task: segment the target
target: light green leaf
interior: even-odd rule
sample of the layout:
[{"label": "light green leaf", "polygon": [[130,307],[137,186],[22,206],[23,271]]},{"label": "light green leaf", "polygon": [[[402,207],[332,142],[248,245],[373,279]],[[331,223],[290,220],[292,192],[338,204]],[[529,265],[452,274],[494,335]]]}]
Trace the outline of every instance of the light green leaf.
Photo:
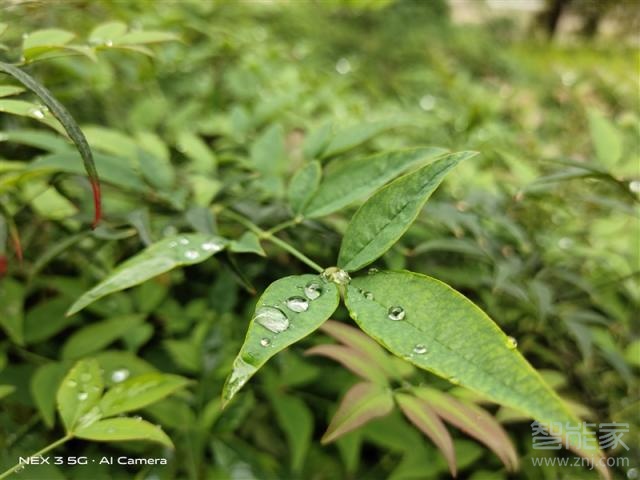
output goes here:
[{"label": "light green leaf", "polygon": [[14,129],[16,130],[7,131],[0,133],[0,141],[12,142],[35,147],[45,151],[56,152],[66,152],[70,150],[71,144],[56,134],[41,130],[31,129]]},{"label": "light green leaf", "polygon": [[304,401],[299,398],[289,395],[284,394],[278,391],[269,392],[269,399],[276,416],[277,422],[285,434],[289,448],[291,461],[291,470],[295,473],[301,471],[304,465],[305,458],[311,442],[313,431],[313,415],[311,411]]},{"label": "light green leaf", "polygon": [[339,298],[338,290],[335,284],[323,281],[320,276],[307,274],[285,277],[271,284],[259,299],[243,345],[234,362],[232,372],[227,379],[223,391],[223,401],[227,404],[265,362],[280,351],[316,330],[337,309]]},{"label": "light green leaf", "polygon": [[327,158],[347,151],[377,136],[383,132],[398,125],[398,121],[379,121],[368,123],[360,124],[346,128],[338,129],[326,147],[322,152],[322,157]]},{"label": "light green leaf", "polygon": [[360,427],[375,418],[385,416],[391,412],[394,406],[392,392],[388,387],[367,383],[358,383],[352,387],[345,395],[340,404],[321,440],[323,444],[331,442],[345,434]]},{"label": "light green leaf", "polygon": [[62,125],[54,118],[50,114],[46,108],[34,103],[21,100],[7,99],[0,99],[0,112],[31,118],[45,124],[61,133],[65,132]]},{"label": "light green leaf", "polygon": [[26,36],[23,41],[23,55],[27,60],[31,60],[42,54],[52,50],[62,48],[72,40],[76,36],[71,32],[59,29],[43,29],[31,33]]},{"label": "light green leaf", "polygon": [[215,155],[209,146],[197,135],[189,131],[183,131],[178,135],[177,144],[180,151],[190,160],[194,171],[207,174],[215,171],[217,167],[217,160]]},{"label": "light green leaf", "polygon": [[327,147],[332,137],[332,126],[331,122],[328,122],[309,133],[305,138],[303,146],[303,152],[305,157],[309,159],[318,158]]},{"label": "light green leaf", "polygon": [[24,290],[23,285],[11,278],[5,278],[0,281],[0,325],[5,331],[11,340],[17,344],[22,345],[24,340],[23,331],[23,324],[24,320],[23,305]]},{"label": "light green leaf", "polygon": [[19,94],[25,91],[25,89],[21,87],[12,85],[0,85],[0,97],[3,97],[15,95]]},{"label": "light green leaf", "polygon": [[[486,314],[464,296],[447,285],[430,277],[410,272],[381,272],[353,279],[348,286],[345,301],[351,316],[365,332],[394,354],[420,367],[476,392],[497,403],[515,408],[545,424],[553,421],[576,424],[579,420],[518,351],[512,342]],[[374,299],[364,297],[362,290],[372,292]],[[589,457],[589,452],[577,452]],[[599,457],[600,451],[592,450]]]},{"label": "light green leaf", "polygon": [[429,162],[445,154],[446,150],[433,147],[423,147],[412,149],[388,152],[366,157],[361,157],[332,164],[323,175],[323,180],[302,213],[307,217],[317,217],[324,216],[339,210],[355,201],[368,195],[407,169],[422,163]]},{"label": "light green leaf", "polygon": [[103,418],[142,408],[158,401],[185,387],[189,383],[188,379],[176,375],[156,373],[149,373],[131,378],[130,378],[115,386],[108,391],[99,402],[99,406],[103,414]]},{"label": "light green leaf", "polygon": [[99,351],[127,333],[131,329],[141,323],[145,317],[144,315],[123,315],[91,324],[75,331],[65,343],[62,349],[62,359],[78,358]]},{"label": "light green leaf", "polygon": [[281,125],[275,124],[263,132],[252,145],[250,151],[250,157],[253,165],[257,171],[266,176],[282,173],[286,165],[286,155],[284,139],[284,131]]},{"label": "light green leaf", "polygon": [[247,231],[237,240],[233,240],[229,245],[229,250],[233,252],[240,253],[254,253],[261,256],[267,256],[261,245],[259,237],[253,232]]},{"label": "light green leaf", "polygon": [[117,38],[113,42],[114,46],[127,45],[133,45],[157,43],[179,40],[179,37],[173,33],[160,31],[136,31],[127,33]]},{"label": "light green leaf", "polygon": [[150,132],[138,132],[137,139],[141,148],[138,151],[138,161],[143,175],[153,187],[163,190],[170,190],[175,182],[175,173],[171,163],[168,148],[158,135]]},{"label": "light green leaf", "polygon": [[349,223],[342,242],[337,265],[347,271],[358,270],[375,260],[387,251],[406,231],[418,215],[426,202],[448,172],[461,161],[474,156],[476,152],[461,152],[448,155],[394,181],[376,193],[361,206]]},{"label": "light green leaf", "polygon": [[76,438],[99,441],[122,441],[139,440],[155,442],[170,448],[174,448],[170,438],[164,433],[160,427],[138,418],[114,418],[112,419],[101,420],[78,429],[75,433]]},{"label": "light green leaf", "polygon": [[48,363],[38,368],[33,375],[31,379],[30,386],[31,394],[43,420],[47,427],[52,428],[55,422],[56,393],[61,382],[66,372],[65,364],[57,363]]},{"label": "light green leaf", "polygon": [[295,214],[300,214],[315,192],[318,188],[322,173],[321,164],[317,161],[312,161],[300,168],[291,179],[288,186],[288,197],[290,206]]},{"label": "light green leaf", "polygon": [[4,34],[8,28],[8,24],[3,22],[1,22],[0,25],[0,36]]},{"label": "light green leaf", "polygon": [[114,40],[123,36],[127,30],[127,26],[124,22],[114,21],[103,23],[94,28],[91,32],[88,39],[91,43],[108,45],[113,44]]},{"label": "light green leaf", "polygon": [[428,436],[443,454],[448,464],[451,475],[455,478],[457,474],[456,460],[454,447],[452,439],[446,427],[437,415],[425,401],[410,395],[401,393],[395,393],[394,397],[404,415],[419,429],[427,436]]},{"label": "light green leaf", "polygon": [[105,382],[109,386],[114,385],[123,381],[127,378],[136,376],[156,371],[153,366],[129,352],[116,350],[108,350],[95,354],[93,358],[97,360],[104,371]]},{"label": "light green leaf", "polygon": [[67,374],[60,385],[56,395],[57,407],[67,432],[73,432],[81,417],[93,409],[101,396],[104,387],[102,375],[98,362],[94,359],[88,359],[77,362]]},{"label": "light green leaf", "polygon": [[184,234],[164,239],[148,247],[141,252],[121,264],[99,284],[82,295],[67,311],[67,315],[73,315],[98,299],[115,292],[123,290],[139,284],[149,279],[180,266],[191,265],[203,262],[226,246],[226,240],[219,237],[202,234]]},{"label": "light green leaf", "polygon": [[590,110],[588,114],[590,131],[591,137],[598,161],[604,168],[610,171],[616,164],[621,157],[622,153],[622,138],[619,132],[610,121],[599,112],[595,110]]},{"label": "light green leaf", "polygon": [[635,340],[628,345],[625,351],[624,356],[628,363],[633,366],[640,367],[640,340]]}]

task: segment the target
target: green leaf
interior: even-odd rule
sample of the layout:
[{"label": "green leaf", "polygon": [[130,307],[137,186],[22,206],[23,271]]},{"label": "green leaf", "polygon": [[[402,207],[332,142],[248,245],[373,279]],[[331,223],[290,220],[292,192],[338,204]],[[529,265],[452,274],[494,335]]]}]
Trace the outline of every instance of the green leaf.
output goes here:
[{"label": "green leaf", "polygon": [[35,59],[38,56],[51,50],[62,48],[72,40],[76,36],[71,32],[59,29],[44,29],[35,31],[24,37],[22,48],[24,57],[27,61]]},{"label": "green leaf", "polygon": [[114,39],[113,46],[148,44],[179,40],[179,37],[174,33],[159,31],[136,31],[127,33],[119,37]]},{"label": "green leaf", "polygon": [[0,325],[5,331],[11,340],[21,346],[24,340],[23,327],[24,318],[23,309],[23,302],[24,290],[22,284],[11,278],[0,279]]},{"label": "green leaf", "polygon": [[391,390],[387,387],[379,385],[367,383],[358,383],[349,389],[342,400],[327,429],[321,440],[323,444],[331,442],[345,434],[360,427],[375,418],[386,416],[392,411],[394,405]]},{"label": "green leaf", "polygon": [[288,186],[288,200],[294,214],[300,214],[303,210],[317,189],[319,185],[322,173],[321,164],[317,161],[312,161],[299,169],[292,178]]},{"label": "green leaf", "polygon": [[201,234],[185,234],[164,239],[148,247],[141,252],[121,264],[101,282],[93,288],[82,295],[67,311],[67,316],[76,313],[97,300],[112,293],[126,289],[180,266],[191,265],[203,262],[226,246],[226,241],[219,237]]},{"label": "green leaf", "polygon": [[155,134],[150,132],[141,132],[136,136],[141,148],[138,149],[138,161],[143,175],[151,185],[161,191],[170,190],[175,182],[175,173],[170,160],[170,156],[167,145]]},{"label": "green leaf", "polygon": [[52,428],[55,422],[56,393],[61,382],[64,377],[66,370],[65,366],[60,363],[48,363],[38,368],[33,375],[31,379],[30,386],[31,394],[43,420],[47,427]]},{"label": "green leaf", "polygon": [[612,169],[621,157],[622,153],[622,138],[619,131],[615,128],[613,124],[599,112],[591,109],[588,113],[590,132],[597,159],[602,166],[608,170]]},{"label": "green leaf", "polygon": [[259,237],[253,232],[247,231],[237,240],[233,240],[229,245],[229,250],[233,252],[240,253],[254,253],[261,256],[267,256],[261,245]]},{"label": "green leaf", "polygon": [[170,448],[174,448],[170,438],[164,433],[160,427],[138,418],[115,418],[111,419],[101,420],[78,429],[75,433],[76,438],[99,441],[124,441],[139,440],[155,442]]},{"label": "green leaf", "polygon": [[0,97],[3,97],[15,95],[19,94],[25,91],[25,89],[21,87],[12,85],[0,85]]},{"label": "green leaf", "polygon": [[65,343],[62,349],[62,358],[67,359],[78,358],[98,351],[109,345],[126,334],[131,329],[141,323],[145,319],[145,315],[123,315],[91,324],[75,331]]},{"label": "green leaf", "polygon": [[357,350],[348,347],[337,345],[319,345],[309,349],[304,353],[307,355],[320,355],[334,360],[340,363],[346,368],[363,379],[373,383],[384,385],[388,385],[387,377],[377,364],[371,361],[370,357]]},{"label": "green leaf", "polygon": [[406,231],[418,215],[426,202],[448,172],[461,161],[474,156],[476,152],[461,152],[448,155],[394,181],[376,193],[363,204],[350,221],[342,242],[337,265],[347,271],[358,270],[375,260],[387,251]]},{"label": "green leaf", "polygon": [[0,385],[0,399],[2,399],[7,396],[13,393],[16,389],[17,388],[13,385]]},{"label": "green leaf", "polygon": [[[512,407],[545,424],[550,422],[581,423],[578,419],[517,350],[512,342],[486,314],[464,296],[444,283],[426,276],[410,272],[381,272],[353,279],[348,285],[345,300],[350,315],[365,332],[393,353],[415,365],[478,393],[494,402]],[[373,299],[364,296],[362,290],[372,292]],[[577,452],[590,458],[589,452]]]},{"label": "green leaf", "polygon": [[398,125],[398,121],[380,121],[376,122],[366,123],[340,129],[337,131],[322,152],[322,157],[327,158],[347,151],[375,137],[385,131]]},{"label": "green leaf", "polygon": [[414,389],[414,393],[436,411],[439,416],[462,431],[489,447],[500,459],[509,471],[516,471],[518,467],[518,459],[517,454],[508,436],[500,424],[487,412],[481,408],[471,403],[456,399],[452,396],[431,388],[422,387]]},{"label": "green leaf", "polygon": [[209,146],[197,135],[189,131],[182,131],[178,136],[177,142],[178,148],[191,162],[192,168],[195,171],[207,174],[215,171],[217,167],[217,160],[215,155]]},{"label": "green leaf", "polygon": [[304,466],[305,457],[310,446],[313,432],[313,415],[311,411],[304,401],[291,395],[287,395],[277,391],[269,392],[269,399],[275,413],[277,422],[285,434],[290,453],[291,465],[291,469],[293,473],[300,472]]},{"label": "green leaf", "polygon": [[263,132],[252,145],[250,151],[250,157],[253,165],[257,171],[264,175],[270,175],[282,173],[286,165],[286,155],[284,139],[284,131],[281,125],[275,124]]},{"label": "green leaf", "polygon": [[407,169],[422,163],[431,161],[446,153],[446,150],[433,147],[420,148],[388,152],[366,157],[360,157],[350,160],[337,162],[331,165],[323,175],[323,180],[303,211],[305,217],[317,217],[324,216],[339,210],[352,203],[368,195]]},{"label": "green leaf", "polygon": [[255,312],[248,329],[244,343],[233,364],[233,369],[226,382],[223,391],[223,400],[226,405],[267,360],[285,348],[316,330],[337,309],[339,298],[337,286],[333,283],[324,282],[320,276],[307,274],[287,277],[275,281],[267,288],[257,303]]},{"label": "green leaf", "polygon": [[452,477],[456,477],[457,471],[455,453],[452,439],[446,427],[437,415],[431,408],[427,402],[413,396],[401,393],[395,393],[394,397],[404,415],[419,429],[428,437],[429,437],[442,453],[446,460]]},{"label": "green leaf", "polygon": [[332,137],[332,126],[331,122],[327,122],[309,133],[305,138],[303,146],[303,153],[306,158],[311,159],[318,158],[327,147]]},{"label": "green leaf", "polygon": [[103,414],[103,417],[107,417],[130,411],[139,409],[156,402],[170,395],[176,391],[184,387],[189,383],[188,379],[176,375],[156,373],[149,373],[130,378],[118,384],[109,390],[99,402],[99,406]]},{"label": "green leaf", "polygon": [[94,28],[91,32],[88,39],[91,43],[100,44],[107,44],[105,45],[113,44],[114,40],[124,35],[127,31],[127,26],[124,22],[114,21],[103,23]]},{"label": "green leaf", "polygon": [[93,409],[101,396],[104,386],[102,375],[99,363],[94,359],[85,359],[76,363],[66,375],[59,387],[56,398],[58,410],[67,432],[73,432],[81,417]]},{"label": "green leaf", "polygon": [[0,112],[31,118],[52,128],[61,133],[63,132],[63,129],[59,122],[49,114],[48,110],[37,104],[21,100],[7,99],[0,99]]}]

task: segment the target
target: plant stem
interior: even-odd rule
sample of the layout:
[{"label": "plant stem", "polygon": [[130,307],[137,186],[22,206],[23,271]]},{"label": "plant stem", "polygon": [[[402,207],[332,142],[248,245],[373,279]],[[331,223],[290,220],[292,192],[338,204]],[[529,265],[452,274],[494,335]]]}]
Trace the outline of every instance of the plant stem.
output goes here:
[{"label": "plant stem", "polygon": [[[67,435],[48,445],[43,448],[35,453],[29,456],[29,458],[33,457],[37,457],[42,455],[47,452],[65,443],[74,436],[68,433]],[[19,462],[8,469],[0,475],[0,480],[4,479],[13,473],[17,473],[16,469],[23,465]]]},{"label": "plant stem", "polygon": [[266,240],[286,251],[297,258],[311,268],[320,273],[325,270],[323,268],[294,247],[288,243],[273,235],[275,232],[299,222],[295,220],[285,222],[275,227],[269,231],[265,231],[243,216],[231,210],[227,209],[219,212],[238,222],[257,235],[262,239]]}]

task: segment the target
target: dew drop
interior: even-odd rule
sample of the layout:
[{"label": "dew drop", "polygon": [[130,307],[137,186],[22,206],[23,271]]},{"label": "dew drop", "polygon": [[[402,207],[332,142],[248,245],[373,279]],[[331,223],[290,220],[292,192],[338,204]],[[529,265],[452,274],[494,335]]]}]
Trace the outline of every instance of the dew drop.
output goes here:
[{"label": "dew drop", "polygon": [[107,40],[105,43],[106,46],[108,47],[112,47],[113,45],[113,41],[111,40]]},{"label": "dew drop", "polygon": [[420,108],[425,111],[429,111],[433,109],[436,103],[436,98],[431,95],[425,95],[420,99],[419,104]]},{"label": "dew drop", "polygon": [[634,193],[640,193],[640,180],[634,180],[630,182],[629,183],[629,190]]},{"label": "dew drop", "polygon": [[189,249],[191,250],[187,250],[184,255],[187,259],[192,260],[199,258],[200,254],[197,250]]},{"label": "dew drop", "polygon": [[188,245],[190,243],[189,239],[185,238],[181,238],[178,240],[179,244],[184,245]]},{"label": "dew drop", "polygon": [[217,243],[209,241],[202,244],[201,248],[205,251],[213,251],[221,249],[221,245]]},{"label": "dew drop", "polygon": [[427,347],[423,344],[416,344],[413,349],[413,352],[416,354],[421,355],[427,353]]},{"label": "dew drop", "polygon": [[258,309],[253,320],[268,330],[274,333],[280,333],[286,330],[289,326],[289,321],[285,314],[278,308],[269,306],[265,306]]},{"label": "dew drop", "polygon": [[23,464],[21,464],[16,467],[15,467],[13,471],[14,473],[18,473],[22,472],[25,468],[25,465]]},{"label": "dew drop", "polygon": [[368,291],[364,291],[363,294],[364,298],[368,300],[374,300],[374,296],[372,292]]},{"label": "dew drop", "polygon": [[136,421],[142,421],[142,417],[138,415],[137,415],[133,417]]},{"label": "dew drop", "polygon": [[304,293],[306,297],[310,300],[315,300],[321,296],[322,292],[322,288],[320,284],[316,282],[311,282],[304,287]]},{"label": "dew drop", "polygon": [[269,347],[271,344],[271,340],[270,340],[267,338],[262,338],[260,341],[260,345],[263,347]]},{"label": "dew drop", "polygon": [[289,298],[285,301],[285,305],[294,312],[299,313],[307,311],[309,307],[309,303],[307,299],[299,296],[294,296]]},{"label": "dew drop", "polygon": [[79,401],[83,401],[87,400],[88,396],[88,393],[86,392],[80,392],[77,397]]},{"label": "dew drop", "polygon": [[639,478],[639,474],[638,469],[634,468],[632,468],[628,470],[626,475],[629,480],[635,480]]},{"label": "dew drop", "polygon": [[379,273],[379,269],[372,267],[373,268],[369,268],[367,272],[368,275],[374,275],[378,273]]},{"label": "dew drop", "polygon": [[29,113],[33,116],[39,119],[43,119],[45,117],[45,113],[42,109],[38,108],[31,109]]},{"label": "dew drop", "polygon": [[335,68],[338,73],[342,75],[345,75],[351,72],[352,68],[351,64],[348,59],[347,59],[343,57],[338,60],[336,64]]},{"label": "dew drop", "polygon": [[397,321],[404,320],[406,313],[402,306],[394,306],[389,308],[388,313],[388,317],[390,320]]},{"label": "dew drop", "polygon": [[350,275],[345,271],[337,267],[330,267],[321,272],[321,277],[326,281],[335,283],[341,285],[347,285],[351,280]]},{"label": "dew drop", "polygon": [[123,381],[127,379],[128,378],[130,374],[129,370],[125,369],[118,369],[113,371],[111,375],[111,379],[114,383],[118,383]]},{"label": "dew drop", "polygon": [[507,339],[507,347],[512,350],[517,348],[518,343],[516,339],[513,337],[512,336],[508,336]]}]

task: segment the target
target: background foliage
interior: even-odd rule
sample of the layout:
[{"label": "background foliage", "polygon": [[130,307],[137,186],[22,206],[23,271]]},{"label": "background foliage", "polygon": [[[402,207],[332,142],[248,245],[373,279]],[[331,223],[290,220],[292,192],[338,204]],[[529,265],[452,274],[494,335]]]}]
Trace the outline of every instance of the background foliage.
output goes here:
[{"label": "background foliage", "polygon": [[[0,98],[0,112],[20,114],[0,116],[0,198],[20,231],[25,260],[19,262],[5,245],[7,225],[0,223],[0,252],[10,260],[0,284],[0,322],[6,334],[0,345],[0,441],[4,468],[62,435],[60,421],[54,421],[55,388],[75,359],[96,357],[110,386],[127,376],[159,371],[193,379],[188,388],[143,409],[139,415],[164,427],[176,450],[139,442],[99,444],[76,439],[56,452],[69,455],[166,456],[171,461],[164,467],[89,466],[31,468],[32,478],[437,478],[448,474],[447,462],[397,411],[325,447],[319,441],[343,392],[359,380],[339,365],[303,352],[329,340],[319,332],[273,358],[223,412],[219,394],[245,333],[258,293],[279,277],[310,272],[296,257],[257,239],[226,212],[238,211],[266,230],[288,220],[302,193],[289,186],[295,171],[313,158],[329,169],[345,160],[391,149],[425,145],[480,151],[481,155],[456,167],[400,242],[379,261],[379,267],[419,271],[445,280],[476,302],[517,341],[520,351],[585,419],[631,423],[627,451],[606,452],[638,461],[638,370],[640,362],[638,327],[640,247],[637,52],[621,40],[557,43],[533,40],[507,18],[475,26],[451,24],[443,2],[301,2],[293,5],[192,2],[65,2],[47,9],[36,3],[8,4],[0,14],[8,27],[0,39],[6,46],[1,59],[29,64],[28,71],[49,87],[80,123],[93,149],[103,182],[105,222],[92,232],[86,227],[93,217],[90,187],[76,153],[54,129],[58,126],[27,94]],[[233,239],[232,247],[210,260],[160,275],[132,289],[105,297],[74,316],[63,315],[73,302],[121,262],[148,245],[182,231]],[[334,261],[353,207],[282,230],[278,235],[324,266]],[[464,435],[453,432],[459,473],[466,478],[506,478],[507,472],[495,455]],[[531,467],[531,423],[506,409],[488,406],[506,427],[522,460],[518,478],[558,478],[560,471]],[[74,32],[75,38],[58,34],[54,50],[22,35],[45,27]],[[429,374],[413,372],[419,382],[473,401],[469,393]],[[16,84],[2,76],[0,92],[9,95]],[[595,478],[595,473],[571,467],[572,477]],[[334,318],[349,318],[342,308]]]}]

